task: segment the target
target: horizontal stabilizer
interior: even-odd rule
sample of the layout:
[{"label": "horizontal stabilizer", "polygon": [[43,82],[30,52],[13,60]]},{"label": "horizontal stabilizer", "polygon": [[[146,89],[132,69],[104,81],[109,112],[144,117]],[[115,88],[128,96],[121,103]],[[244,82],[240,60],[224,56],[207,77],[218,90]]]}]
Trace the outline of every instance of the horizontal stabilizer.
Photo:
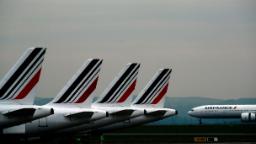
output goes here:
[{"label": "horizontal stabilizer", "polygon": [[147,111],[149,110],[145,110],[145,115],[155,115],[153,116],[158,115],[163,115],[168,111],[164,110],[152,110],[154,111],[151,110]]},{"label": "horizontal stabilizer", "polygon": [[132,109],[123,109],[125,110],[116,111],[110,114],[112,115],[119,116],[126,115],[130,115],[135,111]]},{"label": "horizontal stabilizer", "polygon": [[94,113],[95,112],[91,112],[85,111],[87,112],[81,112],[73,113],[65,115],[66,117],[70,118],[74,119],[72,118],[77,119],[90,119]]},{"label": "horizontal stabilizer", "polygon": [[34,113],[36,109],[34,108],[23,108],[15,110],[14,110],[3,113],[3,115],[7,116],[8,117],[18,117],[23,116],[21,117],[28,116],[33,116]]}]

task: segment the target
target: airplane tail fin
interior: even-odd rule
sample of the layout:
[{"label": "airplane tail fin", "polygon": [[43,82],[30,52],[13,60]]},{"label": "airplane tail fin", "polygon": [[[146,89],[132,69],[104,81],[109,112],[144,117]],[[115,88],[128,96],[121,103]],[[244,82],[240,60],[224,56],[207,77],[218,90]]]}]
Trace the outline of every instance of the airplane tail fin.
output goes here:
[{"label": "airplane tail fin", "polygon": [[139,71],[140,64],[136,63],[129,63],[124,67],[118,75],[109,85],[105,90],[102,95],[97,101],[96,104],[118,105],[123,105],[121,106],[129,105],[131,102],[131,98],[130,96],[135,89],[137,80],[137,76]]},{"label": "airplane tail fin", "polygon": [[57,95],[50,103],[51,104],[61,104],[77,106],[84,107],[90,107],[93,98],[92,94],[96,88],[99,76],[99,74],[103,60],[101,59],[88,59],[83,65],[67,83],[63,88]]},{"label": "airplane tail fin", "polygon": [[4,77],[0,84],[0,101],[10,103],[15,102],[13,103],[22,104],[33,104],[34,99],[35,95],[35,90],[38,82],[40,78],[41,71],[45,53],[47,48],[43,48],[35,47],[34,48],[30,48],[26,50],[16,63],[9,71]]},{"label": "airplane tail fin", "polygon": [[153,77],[148,83],[145,87],[139,94],[136,98],[133,103],[133,106],[141,106],[143,107],[148,106],[153,107],[151,106],[158,107],[163,107],[164,103],[164,99],[166,92],[167,94],[169,82],[170,76],[172,69],[164,68],[166,69],[160,69]]}]

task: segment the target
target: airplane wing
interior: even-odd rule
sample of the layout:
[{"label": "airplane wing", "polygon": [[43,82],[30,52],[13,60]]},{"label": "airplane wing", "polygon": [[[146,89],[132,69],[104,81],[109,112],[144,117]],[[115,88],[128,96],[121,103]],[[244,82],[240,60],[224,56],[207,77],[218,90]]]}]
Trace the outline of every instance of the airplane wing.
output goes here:
[{"label": "airplane wing", "polygon": [[18,109],[9,111],[3,113],[4,116],[11,117],[18,117],[23,116],[21,117],[28,116],[33,116],[34,113],[36,109],[34,108],[22,108]]},{"label": "airplane wing", "polygon": [[64,115],[69,118],[82,119],[90,119],[94,113],[95,112],[91,112],[90,111],[86,112],[78,112]]},{"label": "airplane wing", "polygon": [[111,115],[120,116],[124,115],[128,115],[132,114],[132,112],[136,111],[132,109],[125,109],[123,110],[117,111],[110,113]]}]

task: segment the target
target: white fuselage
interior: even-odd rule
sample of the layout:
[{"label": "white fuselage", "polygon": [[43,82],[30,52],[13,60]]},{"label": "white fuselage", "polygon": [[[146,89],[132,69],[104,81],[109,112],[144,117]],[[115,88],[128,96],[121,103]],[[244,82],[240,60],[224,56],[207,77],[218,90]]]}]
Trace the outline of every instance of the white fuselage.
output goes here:
[{"label": "white fuselage", "polygon": [[[98,132],[107,131],[115,129],[124,128],[138,125],[143,124],[144,124],[156,121],[172,116],[177,115],[177,111],[174,109],[160,108],[161,110],[165,110],[167,111],[162,114],[157,114],[149,115],[151,114],[146,114],[147,110],[146,108],[144,112],[144,114],[136,117],[131,118],[121,122],[116,123],[109,125],[106,126],[98,129],[93,129],[90,131],[87,132]],[[156,108],[153,108],[148,110],[149,111],[153,112],[154,110],[156,111],[160,109]]]},{"label": "white fuselage", "polygon": [[[50,107],[54,109],[54,114],[47,117],[46,117],[32,121],[33,122],[26,123],[24,124],[25,126],[24,134],[32,135],[39,134],[48,134],[53,133],[58,130],[61,129],[70,127],[85,123],[87,123],[94,120],[99,119],[106,116],[106,112],[104,111],[99,110],[95,110],[88,108],[71,107],[65,106],[47,106],[47,105],[44,107]],[[91,118],[84,118],[78,117],[80,118],[72,117],[67,117],[67,115],[75,113],[79,113],[80,112],[94,112]],[[11,131],[10,132],[11,134],[15,134],[15,132]]]},{"label": "white fuselage", "polygon": [[[0,128],[5,128],[17,125],[37,119],[48,116],[54,113],[53,109],[39,106],[31,105],[25,105],[1,103],[0,106]],[[5,113],[16,111],[14,110],[25,109],[27,108],[31,108],[36,110],[30,115],[22,114],[15,115],[9,116],[4,115],[7,114]]]},{"label": "white fuselage", "polygon": [[129,107],[93,107],[97,109],[106,110],[108,114],[108,116],[107,117],[86,123],[82,125],[80,125],[70,128],[64,129],[57,132],[60,133],[67,133],[83,131],[87,131],[93,129],[97,129],[107,125],[112,124],[118,122],[124,121],[130,118],[135,117],[141,115],[143,115],[144,111],[142,110],[134,109],[134,110],[131,114],[117,115],[116,115],[113,113],[127,109],[132,109]]},{"label": "white fuselage", "polygon": [[202,106],[196,107],[189,111],[188,114],[193,117],[202,118],[241,118],[241,115],[244,113],[256,113],[256,105],[206,105]]}]

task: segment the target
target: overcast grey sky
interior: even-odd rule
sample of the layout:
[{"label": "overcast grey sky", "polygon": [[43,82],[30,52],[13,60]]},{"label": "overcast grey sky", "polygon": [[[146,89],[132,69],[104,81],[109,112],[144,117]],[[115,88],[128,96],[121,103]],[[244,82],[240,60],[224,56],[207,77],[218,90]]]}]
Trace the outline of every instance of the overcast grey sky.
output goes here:
[{"label": "overcast grey sky", "polygon": [[96,94],[99,95],[107,85],[127,62],[140,62],[142,65],[135,94],[139,92],[158,69],[164,67],[173,67],[172,80],[168,94],[170,97],[199,96],[217,98],[227,98],[256,97],[256,2],[252,0],[15,0],[0,0],[0,78],[5,74],[28,47],[37,46],[44,46],[48,48],[38,92],[40,97],[54,97],[85,60],[94,57],[104,58],[104,61]]}]

